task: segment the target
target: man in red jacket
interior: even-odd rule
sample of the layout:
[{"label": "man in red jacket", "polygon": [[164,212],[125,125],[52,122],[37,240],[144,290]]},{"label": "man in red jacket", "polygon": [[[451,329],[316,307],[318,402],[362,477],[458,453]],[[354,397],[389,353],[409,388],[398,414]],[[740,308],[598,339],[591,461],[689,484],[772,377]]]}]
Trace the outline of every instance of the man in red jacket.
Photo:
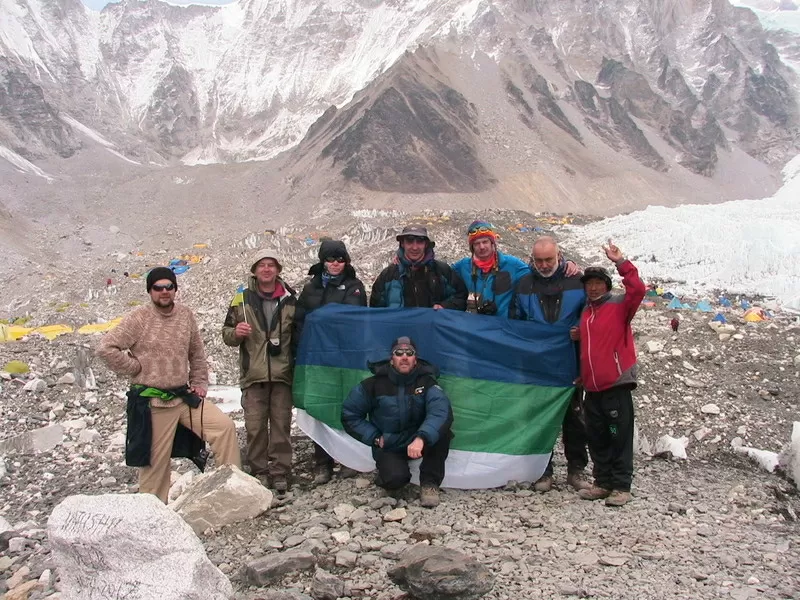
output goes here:
[{"label": "man in red jacket", "polygon": [[612,294],[611,278],[604,267],[588,267],[581,279],[588,299],[580,321],[581,379],[586,392],[585,409],[588,443],[594,466],[594,486],[579,491],[580,498],[589,500],[604,499],[607,506],[622,506],[630,500],[630,490],[633,473],[633,443],[634,417],[632,391],[636,386],[636,355],[631,322],[646,293],[646,289],[635,267],[609,239],[608,247],[603,247],[607,257],[615,264],[625,287],[625,295]]}]

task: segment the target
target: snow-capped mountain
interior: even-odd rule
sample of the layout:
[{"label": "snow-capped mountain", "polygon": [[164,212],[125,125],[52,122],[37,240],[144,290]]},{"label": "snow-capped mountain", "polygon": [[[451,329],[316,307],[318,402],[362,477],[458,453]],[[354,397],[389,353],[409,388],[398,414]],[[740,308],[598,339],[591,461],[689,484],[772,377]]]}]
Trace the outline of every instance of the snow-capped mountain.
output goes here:
[{"label": "snow-capped mountain", "polygon": [[[223,7],[175,6],[153,0],[126,0],[95,13],[76,0],[0,0],[0,69],[4,77],[0,142],[29,160],[51,153],[70,156],[81,144],[72,119],[100,133],[130,157],[168,160],[176,157],[188,164],[268,158],[295,145],[314,121],[330,106],[340,107],[398,61],[409,48],[444,46],[471,57],[476,73],[489,63],[508,72],[509,85],[498,102],[518,104],[523,119],[529,109],[551,119],[577,140],[583,136],[582,121],[590,118],[592,134],[627,148],[654,169],[665,169],[670,159],[648,149],[642,139],[610,140],[609,128],[631,127],[628,118],[651,125],[682,158],[678,162],[697,172],[714,171],[715,149],[726,146],[726,136],[753,156],[769,162],[784,162],[798,116],[789,75],[752,14],[720,0],[609,0],[594,2],[554,0],[422,0],[408,1],[348,0],[245,0]],[[534,89],[533,95],[514,81],[514,69]],[[583,113],[572,119],[561,115],[568,105]]]}]

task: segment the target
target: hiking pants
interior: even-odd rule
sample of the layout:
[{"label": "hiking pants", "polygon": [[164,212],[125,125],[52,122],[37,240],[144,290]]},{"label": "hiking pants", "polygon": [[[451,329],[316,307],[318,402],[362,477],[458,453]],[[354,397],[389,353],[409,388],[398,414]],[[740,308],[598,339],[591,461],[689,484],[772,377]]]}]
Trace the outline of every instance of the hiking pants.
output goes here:
[{"label": "hiking pants", "polygon": [[632,398],[632,386],[626,385],[599,392],[591,392],[587,391],[584,404],[590,453],[594,464],[594,473],[595,485],[610,490],[630,491],[633,474],[633,452],[634,412]]},{"label": "hiking pants", "polygon": [[171,407],[151,406],[152,435],[150,461],[151,466],[139,468],[139,493],[153,493],[166,504],[170,487],[171,455],[175,432],[179,423],[190,429],[204,440],[210,443],[217,465],[228,464],[241,468],[241,458],[234,423],[212,402],[204,400],[196,409],[183,402]]},{"label": "hiking pants", "polygon": [[314,465],[318,468],[325,468],[329,470],[333,470],[335,460],[319,445],[315,441],[314,446]]},{"label": "hiking pants", "polygon": [[[562,437],[564,448],[564,452],[567,462],[568,473],[584,471],[588,463],[586,427],[583,420],[583,410],[582,406],[583,388],[576,387],[564,417],[562,425]],[[553,476],[553,458],[552,454],[545,470],[542,476]]]},{"label": "hiking pants", "polygon": [[[374,447],[372,451],[378,471],[377,485],[388,490],[393,490],[401,488],[410,482],[411,476],[408,463],[410,459],[404,449],[402,452],[385,451],[380,448]],[[438,442],[432,446],[423,445],[422,460],[420,467],[420,485],[433,485],[438,487],[444,478],[445,472],[445,462],[449,453],[451,435],[449,430],[441,431],[441,436]]]},{"label": "hiking pants", "polygon": [[292,397],[290,386],[284,383],[261,382],[253,384],[243,390],[242,402],[247,438],[247,460],[252,476],[267,475],[274,477],[288,477],[291,473],[292,454],[291,439]]}]

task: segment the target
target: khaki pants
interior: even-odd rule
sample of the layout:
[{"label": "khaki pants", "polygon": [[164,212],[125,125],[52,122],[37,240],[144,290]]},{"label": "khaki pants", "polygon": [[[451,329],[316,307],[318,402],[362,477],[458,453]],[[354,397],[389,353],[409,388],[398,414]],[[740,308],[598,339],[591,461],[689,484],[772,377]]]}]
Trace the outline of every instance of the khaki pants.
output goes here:
[{"label": "khaki pants", "polygon": [[287,477],[291,474],[292,451],[291,440],[292,395],[290,386],[283,383],[271,383],[265,382],[254,384],[243,390],[243,406],[248,445],[247,459],[252,475],[265,475]]},{"label": "khaki pants", "polygon": [[[188,428],[206,441],[210,443],[217,465],[230,464],[241,468],[241,457],[234,425],[231,419],[221,412],[219,408],[211,402],[204,401],[199,407],[193,409],[183,402],[173,407],[151,407],[152,434],[151,455],[151,467],[141,467],[139,477],[139,492],[144,493],[151,493],[157,496],[166,504],[170,485],[171,462],[170,457],[175,433],[178,423]],[[202,410],[202,433],[201,430],[201,408]]]}]

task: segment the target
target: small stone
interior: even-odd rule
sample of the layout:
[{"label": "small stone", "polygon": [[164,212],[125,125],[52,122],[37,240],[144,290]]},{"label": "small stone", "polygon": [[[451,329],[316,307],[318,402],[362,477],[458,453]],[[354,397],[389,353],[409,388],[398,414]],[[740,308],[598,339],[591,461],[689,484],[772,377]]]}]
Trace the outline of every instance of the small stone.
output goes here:
[{"label": "small stone", "polygon": [[649,353],[654,354],[659,352],[663,350],[665,346],[665,342],[660,340],[651,340],[646,343],[647,349]]},{"label": "small stone", "polygon": [[41,393],[47,389],[47,384],[44,379],[36,378],[29,381],[24,385],[23,390],[30,392],[37,393]]},{"label": "small stone", "polygon": [[599,560],[600,564],[607,566],[622,566],[628,561],[627,557],[612,555],[605,555],[601,556]]},{"label": "small stone", "polygon": [[394,522],[401,521],[407,517],[407,512],[405,508],[397,508],[388,512],[383,516],[383,520],[387,522]]},{"label": "small stone", "polygon": [[358,559],[358,555],[352,551],[346,550],[341,550],[336,554],[335,561],[335,565],[343,567],[354,567],[356,564]]},{"label": "small stone", "polygon": [[701,407],[701,413],[708,414],[719,415],[721,412],[720,408],[714,403],[710,403]]},{"label": "small stone", "polygon": [[740,340],[744,339],[744,335],[740,333],[737,333],[732,336],[734,340]]},{"label": "small stone", "polygon": [[371,484],[370,480],[362,477],[360,477],[355,480],[354,484],[357,490],[358,489],[365,489],[370,488]]},{"label": "small stone", "polygon": [[63,375],[58,379],[56,383],[60,385],[71,385],[75,383],[76,379],[74,374],[70,372]]},{"label": "small stone", "polygon": [[723,342],[727,341],[731,339],[731,334],[727,333],[720,333],[718,337],[719,341]]},{"label": "small stone", "polygon": [[346,531],[338,531],[332,533],[331,536],[336,542],[340,544],[344,544],[350,541],[351,537],[350,533]]},{"label": "small stone", "polygon": [[693,435],[697,441],[701,441],[703,439],[712,432],[712,430],[704,426],[693,432],[692,436]]},{"label": "small stone", "polygon": [[357,508],[351,504],[343,503],[336,506],[333,510],[334,514],[338,517],[340,521],[345,521]]}]

